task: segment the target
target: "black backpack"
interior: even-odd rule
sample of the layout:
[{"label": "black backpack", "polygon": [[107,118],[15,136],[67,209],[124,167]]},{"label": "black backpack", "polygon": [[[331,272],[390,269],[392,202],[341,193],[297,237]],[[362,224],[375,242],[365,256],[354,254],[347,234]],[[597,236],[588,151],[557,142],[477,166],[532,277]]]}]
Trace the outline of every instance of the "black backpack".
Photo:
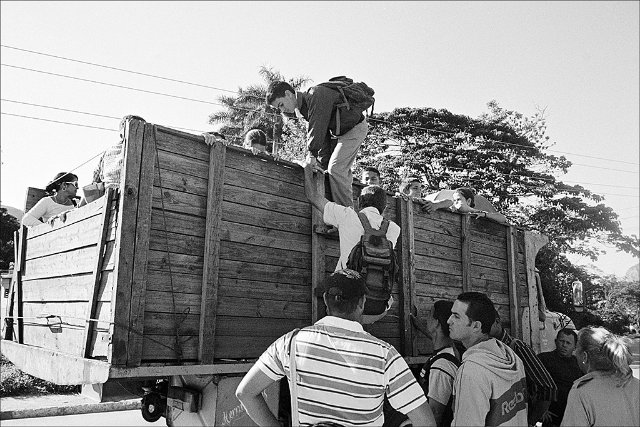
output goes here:
[{"label": "black backpack", "polygon": [[[422,387],[426,396],[428,395],[429,381],[431,367],[438,359],[445,359],[455,364],[458,368],[461,364],[460,360],[455,356],[447,352],[443,352],[431,357],[422,368],[418,382]],[[447,403],[442,419],[442,426],[450,426],[453,419],[453,393]]]},{"label": "black backpack", "polygon": [[375,91],[364,82],[354,82],[353,79],[344,76],[332,77],[328,82],[320,83],[318,86],[326,87],[339,92],[342,96],[343,102],[336,105],[336,131],[335,135],[340,135],[340,109],[345,108],[348,110],[354,110],[362,112],[371,107],[371,114],[373,114],[373,108],[375,100],[374,95]]},{"label": "black backpack", "polygon": [[364,233],[359,241],[350,252],[347,263],[347,268],[357,271],[363,276],[368,290],[366,303],[363,315],[377,315],[385,311],[397,274],[397,264],[392,244],[386,237],[389,221],[384,218],[379,230],[373,229],[364,213],[359,211],[358,215],[364,229]]}]

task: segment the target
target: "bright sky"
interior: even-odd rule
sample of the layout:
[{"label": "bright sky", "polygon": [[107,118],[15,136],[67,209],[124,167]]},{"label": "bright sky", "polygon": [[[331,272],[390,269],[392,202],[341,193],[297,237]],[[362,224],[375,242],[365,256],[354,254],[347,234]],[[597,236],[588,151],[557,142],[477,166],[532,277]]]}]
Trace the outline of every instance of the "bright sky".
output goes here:
[{"label": "bright sky", "polygon": [[[116,130],[120,117],[136,113],[152,123],[201,131],[211,130],[207,115],[218,110],[217,97],[225,92],[107,69],[12,49],[17,48],[229,90],[259,82],[258,67],[268,65],[288,76],[306,75],[317,83],[339,74],[365,81],[376,90],[376,111],[389,111],[396,107],[431,107],[476,117],[487,111],[486,103],[494,98],[502,107],[533,116],[538,107],[546,110],[549,137],[556,142],[554,154],[565,154],[574,164],[569,174],[560,178],[570,184],[578,183],[606,197],[605,203],[619,213],[625,234],[639,234],[639,2],[626,2],[187,2],[1,2],[1,203],[22,209],[27,186],[44,187],[57,172],[76,168],[114,143],[118,132],[24,118],[17,115]],[[606,273],[622,274],[639,260],[611,249],[595,265]],[[82,187],[90,182],[97,158],[76,169]],[[33,106],[25,103],[114,117],[100,117]],[[89,82],[31,71],[25,68],[95,81]],[[94,82],[103,82],[137,89],[116,88]],[[141,90],[167,94],[191,100],[141,92]]]}]

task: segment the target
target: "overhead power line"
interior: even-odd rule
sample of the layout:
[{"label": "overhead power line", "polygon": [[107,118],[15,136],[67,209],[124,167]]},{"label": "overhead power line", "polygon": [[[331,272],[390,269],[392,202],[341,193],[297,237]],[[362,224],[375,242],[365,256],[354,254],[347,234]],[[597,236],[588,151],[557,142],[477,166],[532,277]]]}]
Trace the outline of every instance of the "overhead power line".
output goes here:
[{"label": "overhead power line", "polygon": [[[120,120],[120,117],[105,115],[101,114],[50,106],[46,105],[10,100],[2,98],[2,101],[44,108],[77,113],[86,115]],[[553,183],[557,181],[556,179],[540,177],[530,177],[523,175],[510,173],[505,173],[493,171],[494,174],[508,177],[515,176]],[[640,189],[637,187],[632,187],[616,185],[611,185],[595,183],[584,183],[573,181],[566,181],[567,184],[572,183],[576,185],[588,185],[609,187],[631,189]],[[473,170],[448,166],[447,169],[452,170],[456,170],[464,172],[474,172]],[[170,126],[179,129],[202,133],[205,132],[200,130]],[[31,118],[38,120],[52,121],[52,120],[26,116],[22,116],[20,117]],[[477,179],[465,178],[470,181],[483,181]],[[88,127],[87,125],[76,125]]]},{"label": "overhead power line", "polygon": [[[65,78],[121,88],[146,93],[175,98],[185,100],[236,109],[250,112],[255,111],[250,109],[207,101],[170,94],[142,89],[121,85],[76,77],[63,74],[55,73],[7,64],[2,63],[2,66],[13,68]],[[428,134],[434,132],[439,133],[454,134],[456,133],[433,130],[412,125],[405,125],[423,131]],[[499,141],[492,141],[501,144],[529,148],[535,148],[535,147],[518,144]],[[458,147],[456,144],[439,141],[431,142],[437,144]],[[373,118],[370,118],[370,120],[392,125],[393,123]],[[278,114],[265,112],[266,115],[276,115]],[[636,173],[632,171],[625,171],[623,172]],[[494,152],[498,153],[497,151],[487,150]]]},{"label": "overhead power line", "polygon": [[64,60],[98,67],[108,69],[154,78],[185,84],[193,86],[211,89],[231,93],[239,93],[236,91],[226,89],[187,81],[183,80],[166,77],[130,70],[81,60],[35,51],[2,44],[1,47],[30,53]]},{"label": "overhead power line", "polygon": [[[41,118],[16,114],[2,112],[1,114],[11,116],[43,121],[61,124],[105,130],[114,132],[118,132],[118,130],[99,127],[75,123]],[[596,193],[600,195],[631,197],[636,197],[636,196],[628,194],[604,193]],[[591,192],[590,190],[584,189],[586,191],[570,189],[563,189],[562,192],[577,194],[587,191]],[[469,178],[465,177],[464,180],[471,182],[485,182],[486,180],[475,178]],[[528,185],[530,184],[519,183],[521,187],[533,189],[539,187],[534,184]],[[459,168],[449,168],[469,172],[477,172],[474,170],[465,169]],[[102,152],[75,168],[74,170],[101,154]],[[510,174],[504,174],[496,172],[496,174],[508,176]],[[522,175],[512,174],[521,177],[527,177]],[[533,179],[544,180],[543,178],[531,178]],[[93,113],[88,113],[84,112],[85,114],[94,115]],[[103,115],[97,115],[101,117],[106,117]],[[176,128],[180,130],[185,128]]]},{"label": "overhead power line", "polygon": [[[108,69],[169,81],[231,93],[238,94],[238,91],[231,90],[203,84],[141,72],[85,61],[47,53],[0,44],[1,47],[54,58],[93,66]],[[546,151],[575,156],[633,165],[637,167],[638,163],[624,161],[600,157],[549,149],[546,149]],[[413,125],[406,125],[413,128],[422,130],[428,133],[435,133],[455,135],[455,132],[444,131],[424,128]],[[506,145],[518,146],[526,148],[536,148],[530,146],[500,141],[493,141],[493,142]],[[188,99],[181,96],[164,94],[156,92],[148,91],[146,92],[160,95],[176,97],[182,99]],[[370,120],[393,125],[394,123],[374,118],[370,118]],[[232,106],[222,105],[225,107],[235,108],[247,111],[253,111]],[[597,167],[601,169],[616,170],[611,168]],[[140,90],[140,89],[124,87],[133,90]],[[196,102],[205,102],[207,101],[192,100]],[[28,69],[37,72],[44,72],[42,71]],[[216,103],[210,103],[213,105],[221,105]],[[101,82],[95,82],[99,84],[106,84]],[[589,165],[581,165],[585,166],[596,167]],[[623,171],[634,173],[630,171]]]}]

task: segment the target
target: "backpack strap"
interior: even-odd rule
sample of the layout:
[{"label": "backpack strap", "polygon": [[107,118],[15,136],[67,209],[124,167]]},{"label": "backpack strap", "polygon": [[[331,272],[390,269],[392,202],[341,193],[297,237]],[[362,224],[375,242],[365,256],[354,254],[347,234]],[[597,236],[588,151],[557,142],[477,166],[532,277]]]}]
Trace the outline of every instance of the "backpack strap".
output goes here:
[{"label": "backpack strap", "polygon": [[389,225],[389,221],[383,218],[382,224],[379,229],[375,229],[371,226],[369,221],[366,215],[362,212],[358,212],[358,216],[362,225],[364,229],[365,235],[373,235],[386,236],[387,230]]},{"label": "backpack strap", "polygon": [[295,357],[295,347],[296,337],[300,329],[295,329],[291,337],[289,347],[289,363],[291,383],[290,389],[291,409],[291,416],[292,426],[296,427],[300,425],[298,409],[297,394],[297,371]]}]

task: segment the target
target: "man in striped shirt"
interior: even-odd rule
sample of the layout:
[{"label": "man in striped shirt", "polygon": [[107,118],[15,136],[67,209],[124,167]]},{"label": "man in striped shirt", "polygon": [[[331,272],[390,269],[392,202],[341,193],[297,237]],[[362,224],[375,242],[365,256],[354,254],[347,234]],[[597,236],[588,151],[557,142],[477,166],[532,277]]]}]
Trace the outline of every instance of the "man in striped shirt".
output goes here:
[{"label": "man in striped shirt", "polygon": [[490,332],[490,336],[494,337],[510,347],[522,361],[524,365],[528,395],[528,424],[533,427],[537,422],[542,420],[542,416],[547,410],[551,402],[556,400],[557,396],[557,385],[546,368],[530,346],[518,339],[511,337],[502,326],[500,315],[496,309],[495,314],[496,318]]},{"label": "man in striped shirt", "polygon": [[[264,352],[239,385],[236,394],[252,419],[260,426],[279,426],[277,418],[269,411],[261,392],[274,382],[286,376],[291,388],[290,357],[294,357],[297,375],[295,380],[297,392],[292,392],[292,399],[297,399],[298,413],[292,415],[293,425],[311,425],[321,422],[332,422],[345,426],[382,426],[384,421],[382,409],[385,395],[395,409],[407,415],[415,426],[435,426],[433,415],[422,390],[411,373],[405,361],[391,345],[374,337],[363,330],[361,323],[366,297],[366,287],[363,280],[356,271],[344,269],[332,273],[319,290],[327,307],[328,315],[311,326],[288,333],[278,339]],[[290,342],[295,333],[295,344],[290,352]]]}]

